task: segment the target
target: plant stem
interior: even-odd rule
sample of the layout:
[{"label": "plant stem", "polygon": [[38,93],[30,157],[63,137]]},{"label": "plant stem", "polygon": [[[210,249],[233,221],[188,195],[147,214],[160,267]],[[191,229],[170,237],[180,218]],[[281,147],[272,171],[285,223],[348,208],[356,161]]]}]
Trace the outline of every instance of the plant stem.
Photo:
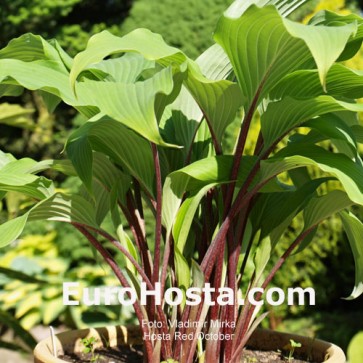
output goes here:
[{"label": "plant stem", "polygon": [[253,117],[254,113],[256,109],[258,100],[260,96],[261,92],[267,78],[267,73],[264,78],[261,82],[252,101],[245,118],[244,118],[239,135],[236,149],[234,153],[233,164],[231,172],[230,179],[232,182],[228,187],[228,188],[225,200],[225,212],[229,209],[232,203],[233,193],[236,185],[236,181],[241,162],[242,157],[245,147],[248,133]]},{"label": "plant stem", "polygon": [[155,283],[159,280],[159,276],[161,253],[161,247],[162,225],[162,220],[161,222],[162,214],[162,183],[161,176],[160,161],[158,152],[157,147],[153,142],[151,145],[152,147],[154,163],[156,179],[156,213],[155,236],[154,261],[152,282],[155,287]]},{"label": "plant stem", "polygon": [[156,181],[156,214],[155,237],[154,263],[153,272],[153,277],[152,282],[154,283],[158,281],[159,277],[160,260],[161,250],[162,222],[161,224],[162,208],[162,185],[160,163],[158,151],[156,145],[152,143],[152,148],[154,161]]},{"label": "plant stem", "polygon": [[[289,247],[279,259],[271,270],[267,277],[261,286],[262,289],[264,290],[272,280],[276,273],[281,267],[286,260],[297,246],[316,228],[316,224],[300,234]],[[241,351],[245,343],[244,338],[243,338],[246,334],[256,306],[254,304],[249,308],[249,303],[247,300],[247,304],[245,307],[248,311],[245,318],[243,322],[243,327],[239,333],[236,341],[240,342],[234,353],[234,356]],[[255,295],[255,300],[258,301],[261,299],[262,293],[260,292]]]},{"label": "plant stem", "polygon": [[[89,231],[85,228],[79,225],[73,224],[89,241],[96,249],[102,256],[107,263],[115,274],[123,287],[130,288],[130,286],[126,278],[115,261],[110,254]],[[148,334],[148,329],[143,324],[144,316],[142,312],[141,307],[138,301],[133,304],[135,313],[139,321],[140,327],[142,331],[143,335]],[[150,340],[145,340],[145,348],[148,361],[151,362],[153,351],[152,344]],[[131,293],[128,292],[129,297],[131,298]]]},{"label": "plant stem", "polygon": [[131,193],[127,193],[127,208],[122,207],[122,210],[128,221],[130,228],[133,232],[134,237],[137,244],[142,258],[144,268],[147,275],[150,279],[152,274],[150,257],[149,253],[149,249],[146,241],[145,236],[140,225],[140,222],[135,212],[135,204]]}]

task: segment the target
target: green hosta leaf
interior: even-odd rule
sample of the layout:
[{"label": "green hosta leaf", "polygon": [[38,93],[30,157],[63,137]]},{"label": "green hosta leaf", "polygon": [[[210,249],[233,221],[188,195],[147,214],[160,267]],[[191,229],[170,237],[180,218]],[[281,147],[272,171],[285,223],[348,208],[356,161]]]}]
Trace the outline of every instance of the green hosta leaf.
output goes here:
[{"label": "green hosta leaf", "polygon": [[0,247],[3,247],[11,243],[19,237],[23,230],[27,221],[28,215],[30,213],[26,213],[20,217],[15,218],[4,223],[0,225]]},{"label": "green hosta leaf", "polygon": [[[275,8],[269,6],[261,9],[255,6],[251,6],[238,18],[222,17],[218,24],[215,36],[216,41],[224,48],[229,57],[243,93],[246,98],[246,106],[249,108],[260,101],[281,78],[295,70],[297,70],[313,56],[317,63],[322,83],[325,79],[325,75],[329,68],[343,50],[346,42],[355,29],[353,25],[335,28],[331,27],[315,27],[297,24],[282,18]],[[330,46],[320,48],[321,40]],[[336,42],[336,34],[341,34]],[[319,47],[320,53],[315,52]]]},{"label": "green hosta leaf", "polygon": [[110,191],[106,188],[105,188],[94,179],[93,186],[93,199],[86,190],[81,188],[80,194],[87,200],[92,204],[94,203],[95,218],[97,225],[101,225],[109,211],[110,207]]},{"label": "green hosta leaf", "polygon": [[96,64],[92,64],[87,68],[90,70],[99,70],[103,72],[107,75],[112,77],[112,82],[131,83],[136,82],[140,75],[142,71],[149,68],[153,68],[155,66],[155,62],[146,59],[139,54],[135,53],[127,53],[119,58],[108,59]]},{"label": "green hosta leaf", "polygon": [[268,7],[261,9],[253,5],[249,8],[238,18],[230,18],[223,16],[218,23],[215,35],[216,42],[221,45],[227,54],[231,62],[246,101],[247,109],[251,106],[254,98],[257,96],[258,100],[261,100],[271,87],[279,80],[309,58],[309,55],[306,48],[301,40],[294,38],[284,29],[284,25],[281,17],[274,7]]},{"label": "green hosta leaf", "polygon": [[174,260],[176,271],[176,277],[178,282],[178,286],[183,289],[188,289],[190,285],[190,268],[187,262],[177,247],[175,247],[175,251]]},{"label": "green hosta leaf", "polygon": [[363,142],[363,126],[359,125],[355,125],[351,127],[357,141],[358,142],[362,144]]},{"label": "green hosta leaf", "polygon": [[339,190],[335,190],[325,195],[314,198],[309,202],[304,211],[304,220],[305,222],[304,229],[308,229],[318,224],[329,217],[352,205],[353,204],[347,195],[347,194]]},{"label": "green hosta leaf", "polygon": [[[203,189],[204,194],[207,190],[206,186],[211,186],[230,182],[230,173],[234,156],[228,155],[223,155],[206,158],[195,162],[168,175],[163,186],[163,223],[169,233],[173,224],[178,212],[184,193],[191,191],[197,193]],[[253,166],[256,159],[255,157],[247,156],[243,157],[237,180],[242,182],[247,176]],[[201,197],[200,193],[197,197]],[[180,217],[183,218],[181,213]]]},{"label": "green hosta leaf", "polygon": [[8,58],[17,59],[25,62],[29,62],[37,60],[47,60],[45,59],[59,60],[60,56],[57,50],[53,46],[40,36],[28,33],[21,36],[10,41],[8,45],[4,48],[0,50],[0,59],[4,59]]},{"label": "green hosta leaf", "polygon": [[352,250],[355,263],[355,286],[350,296],[347,298],[348,300],[356,298],[363,293],[363,246],[362,242],[363,230],[363,223],[355,216],[352,213],[342,212],[341,211],[340,216],[342,220],[344,229],[346,233]]},{"label": "green hosta leaf", "polygon": [[131,185],[131,177],[123,172],[112,163],[110,159],[103,154],[96,152],[93,155],[93,177],[96,182],[101,184],[106,190],[110,191],[114,188],[117,189],[117,196],[120,200],[124,201],[126,194],[129,189]]},{"label": "green hosta leaf", "polygon": [[[167,140],[172,143],[185,146],[183,150],[184,158],[186,158],[191,145],[194,139],[196,130],[203,117],[203,114],[198,104],[187,89],[183,86],[180,93],[173,104],[167,107],[168,111],[164,113],[162,125],[163,131],[167,133]],[[196,73],[192,75],[189,83],[189,87],[194,90],[194,95],[200,104],[204,111],[208,113],[210,124],[219,141],[221,132],[230,121],[230,118],[234,111],[228,110],[219,110],[211,104],[207,97],[210,93],[214,99],[221,88],[226,88],[230,93],[235,93],[238,98],[229,100],[219,96],[217,97],[221,102],[232,103],[232,105],[240,105],[242,101],[237,99],[241,97],[240,92],[235,89],[235,85],[230,82],[212,82],[205,79],[200,75],[197,69],[194,69]],[[203,75],[209,79],[218,81],[226,79],[233,69],[227,56],[222,47],[217,44],[215,44],[200,55],[195,62],[199,67]],[[171,159],[175,161],[175,152],[172,150],[168,150]],[[221,118],[223,113],[226,115],[226,119]],[[221,125],[218,124],[218,118],[220,119]],[[208,94],[204,94],[205,89]],[[213,114],[218,111],[216,115]]]},{"label": "green hosta leaf", "polygon": [[347,143],[353,153],[353,155],[357,155],[357,144],[355,140],[355,135],[351,128],[343,121],[337,116],[333,114],[328,115],[324,115],[313,119],[305,123],[304,122],[304,126],[314,129],[325,135],[331,139],[335,139],[343,141]]},{"label": "green hosta leaf", "polygon": [[356,24],[352,23],[344,26],[332,26],[328,27],[320,26],[308,26],[285,19],[284,21],[287,31],[293,36],[304,40],[315,60],[319,73],[320,82],[325,89],[326,76],[327,72],[343,51],[350,36],[356,32],[357,28]]},{"label": "green hosta leaf", "polygon": [[271,249],[272,251],[271,241],[269,236],[266,236],[260,243],[256,250],[255,257],[254,255],[255,273],[255,284],[258,285],[259,281],[262,276],[268,262],[271,256]]},{"label": "green hosta leaf", "polygon": [[[261,228],[261,237],[263,238],[278,228],[281,224],[285,225],[289,225],[293,219],[304,207],[315,194],[318,187],[323,183],[329,180],[329,178],[322,178],[310,181],[304,184],[296,190],[277,193],[270,193],[260,197],[260,200],[256,203],[255,210],[252,215],[254,216],[253,220],[254,228],[256,231]],[[281,234],[286,229],[281,227]],[[276,238],[272,238],[272,243],[274,244]],[[279,213],[275,213],[278,209]]]},{"label": "green hosta leaf", "polygon": [[163,201],[162,216],[162,222],[167,231],[167,239],[171,232],[173,224],[178,212],[181,202],[182,196],[186,187],[188,184],[188,178],[173,178],[168,176],[165,181],[163,187],[163,192],[162,197]]},{"label": "green hosta leaf", "polygon": [[67,71],[63,69],[63,65],[60,61],[44,60],[34,61],[30,63],[15,59],[0,59],[0,82],[7,84],[14,84],[13,80],[17,81],[15,83],[31,90],[43,90],[59,97],[68,104],[75,104],[76,102],[69,83],[69,77]]},{"label": "green hosta leaf", "polygon": [[23,87],[16,85],[12,85],[0,84],[0,97],[7,96],[12,96],[16,97],[21,96],[21,95],[23,92]]},{"label": "green hosta leaf", "polygon": [[19,237],[23,230],[27,221],[38,220],[50,220],[71,223],[79,223],[84,225],[88,225],[93,227],[97,227],[95,212],[95,206],[80,196],[68,196],[57,193],[35,205],[33,208],[23,215],[14,219],[8,221],[0,225],[0,247],[3,247],[11,243]]},{"label": "green hosta leaf", "polygon": [[34,124],[30,117],[34,110],[32,109],[28,109],[24,108],[19,105],[15,105],[6,103],[2,103],[0,106],[0,124],[4,124],[16,127],[19,127],[28,129],[32,129],[34,126]]},{"label": "green hosta leaf", "polygon": [[92,174],[93,160],[92,149],[90,143],[88,139],[88,130],[92,127],[93,123],[87,123],[80,128],[73,132],[67,141],[66,150],[69,157],[79,177],[84,183],[88,191],[92,192]]},{"label": "green hosta leaf", "polygon": [[363,110],[363,105],[361,104],[350,103],[339,101],[329,96],[320,96],[315,98],[303,100],[299,100],[287,97],[280,101],[271,103],[268,106],[265,113],[261,117],[261,131],[263,135],[265,143],[265,148],[267,148],[284,136],[288,131],[317,116],[338,111],[351,111],[358,112]]},{"label": "green hosta leaf", "polygon": [[200,55],[196,60],[196,62],[200,68],[204,76],[209,79],[216,80],[221,80],[225,79],[230,75],[233,70],[230,62],[227,55],[221,46],[217,44],[214,44]]},{"label": "green hosta leaf", "polygon": [[101,115],[106,115],[120,122],[156,144],[166,145],[159,134],[158,123],[155,112],[155,106],[156,96],[161,93],[167,95],[172,93],[174,85],[173,77],[171,68],[166,68],[147,80],[142,82],[132,83],[122,83],[91,81],[89,80],[78,83],[76,89],[81,98],[79,102],[78,106],[94,106],[99,109]]},{"label": "green hosta leaf", "polygon": [[[117,229],[117,235],[119,239],[120,243],[130,254],[137,262],[139,259],[137,250],[134,244],[130,238],[125,232],[121,224]],[[122,255],[124,265],[129,269],[127,270],[131,271],[136,277],[137,273],[135,266],[129,261],[129,259]]]},{"label": "green hosta leaf", "polygon": [[[233,159],[233,155],[223,155],[211,157],[197,161],[171,174],[170,177],[174,180],[177,178],[183,178],[188,180],[186,188],[183,192],[188,191],[198,190],[208,184],[217,183],[219,184],[232,182],[229,180]],[[237,179],[239,181],[244,180],[253,166],[257,158],[252,156],[244,156],[242,160],[242,166],[240,169]],[[177,194],[180,191],[175,190]]]},{"label": "green hosta leaf", "polygon": [[49,180],[43,177],[39,177],[29,174],[14,174],[7,172],[0,171],[0,191],[6,191],[4,192],[13,191],[18,192],[37,199],[41,200],[53,194],[54,190],[53,183]]},{"label": "green hosta leaf", "polygon": [[351,200],[355,203],[363,205],[363,168],[344,155],[340,154],[331,153],[320,147],[312,145],[290,145],[278,153],[273,157],[265,161],[261,161],[261,179],[265,180],[284,171],[311,165],[317,167],[328,174],[337,178],[340,182]]},{"label": "green hosta leaf", "polygon": [[310,0],[287,0],[289,1],[281,0],[235,0],[229,8],[225,12],[228,17],[238,17],[242,15],[251,5],[256,5],[259,7],[270,5],[274,5],[278,9],[282,16],[286,17],[294,11],[300,6]]},{"label": "green hosta leaf", "polygon": [[127,128],[120,123],[107,117],[104,117],[96,121],[86,123],[73,134],[69,138],[66,148],[68,155],[75,167],[79,176],[86,185],[90,186],[92,178],[92,165],[90,160],[92,160],[91,149],[107,155],[117,163],[122,166],[125,172],[130,174],[135,177],[148,192],[153,196],[154,174],[154,167],[151,148],[149,143]]},{"label": "green hosta leaf", "polygon": [[242,106],[243,98],[240,89],[238,85],[229,81],[223,80],[213,82],[197,78],[191,82],[187,82],[189,90],[197,102],[211,128],[214,138],[220,143],[221,143],[226,127],[235,119],[238,109]]},{"label": "green hosta leaf", "polygon": [[75,57],[73,66],[71,71],[70,78],[72,87],[74,87],[77,79],[80,73],[91,65],[99,62],[106,57],[112,54],[124,52],[133,52],[140,53],[145,58],[149,60],[156,60],[167,65],[173,62],[180,64],[185,61],[185,57],[178,49],[168,46],[163,40],[161,36],[146,29],[137,29],[121,38],[113,35],[107,31],[104,31],[91,37],[87,45],[86,50],[80,53]]},{"label": "green hosta leaf", "polygon": [[29,221],[34,220],[51,220],[72,223],[79,223],[95,227],[97,227],[95,212],[95,206],[82,197],[77,195],[69,196],[57,193],[51,197],[43,201],[34,207],[29,213]]},{"label": "green hosta leaf", "polygon": [[[273,88],[270,95],[271,99],[279,99],[285,96],[290,96],[294,98],[305,98],[316,97],[323,94],[324,92],[319,79],[318,71],[314,70],[299,70],[288,75]],[[348,68],[341,64],[334,64],[330,69],[327,75],[326,82],[326,93],[335,97],[346,97],[352,99],[363,97],[363,88],[362,84],[363,76],[363,72],[359,70],[353,70]]]},{"label": "green hosta leaf", "polygon": [[356,14],[351,13],[347,15],[343,15],[335,13],[328,11],[320,11],[311,19],[309,23],[313,25],[343,26],[347,24],[354,24],[357,28],[356,32],[350,39],[350,40],[341,56],[339,57],[339,61],[343,61],[349,59],[355,55],[358,51],[360,47],[363,36],[363,25],[362,18]]},{"label": "green hosta leaf", "polygon": [[173,235],[175,243],[179,250],[183,252],[194,216],[196,211],[200,204],[201,199],[202,199],[208,190],[212,188],[216,184],[208,184],[196,193],[194,193],[184,200],[180,208],[176,217],[175,222],[173,229]]}]

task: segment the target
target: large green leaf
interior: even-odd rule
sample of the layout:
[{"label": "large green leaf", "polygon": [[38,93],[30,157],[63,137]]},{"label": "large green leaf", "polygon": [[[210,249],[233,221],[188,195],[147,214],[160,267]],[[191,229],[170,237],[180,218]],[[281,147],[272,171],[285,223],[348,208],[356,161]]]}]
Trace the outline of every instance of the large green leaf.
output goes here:
[{"label": "large green leaf", "polygon": [[96,152],[93,155],[93,162],[92,167],[94,180],[101,185],[108,191],[113,191],[117,190],[117,196],[121,201],[125,201],[125,196],[131,185],[131,179],[130,175],[124,173],[107,157],[103,154]]},{"label": "large green leaf", "polygon": [[318,131],[322,134],[333,140],[337,140],[344,141],[350,148],[353,154],[353,155],[357,155],[357,145],[354,133],[350,127],[341,119],[337,116],[333,114],[325,115],[310,120],[303,125]]},{"label": "large green leaf", "polygon": [[0,191],[13,191],[23,193],[28,196],[41,200],[53,194],[54,190],[53,183],[44,177],[40,177],[32,174],[37,173],[49,168],[52,163],[51,161],[36,162],[29,158],[25,158],[18,160],[6,156],[6,154],[2,153],[2,161],[0,164]]},{"label": "large green leaf", "polygon": [[63,67],[63,65],[60,61],[48,60],[37,60],[30,63],[15,59],[0,59],[0,81],[6,84],[14,84],[14,79],[16,84],[18,84],[30,90],[38,90],[40,89],[55,95],[63,99],[68,104],[75,104],[76,102],[75,98],[71,90],[68,73]]},{"label": "large green leaf", "polygon": [[133,52],[140,53],[145,58],[149,60],[156,60],[162,64],[169,64],[173,62],[180,64],[185,61],[185,56],[178,49],[167,45],[160,35],[153,33],[146,29],[137,29],[121,38],[113,35],[107,31],[104,31],[91,37],[87,45],[86,49],[75,57],[70,76],[71,84],[74,89],[79,74],[92,64],[98,63],[108,56],[112,54],[127,52]]},{"label": "large green leaf", "polygon": [[[197,161],[181,169],[176,171],[169,175],[172,181],[182,178],[187,181],[185,188],[182,192],[199,190],[206,185],[214,183],[220,184],[225,183],[230,183],[230,173],[233,161],[233,155],[223,155],[211,157]],[[237,179],[239,181],[244,180],[258,158],[251,156],[246,156],[242,159],[243,161]],[[175,189],[176,196],[181,191]]]},{"label": "large green leaf", "polygon": [[325,114],[340,111],[351,111],[358,112],[363,110],[363,105],[361,104],[350,103],[339,101],[329,96],[319,96],[319,97],[308,99],[294,99],[290,97],[286,97],[280,101],[270,103],[267,108],[265,113],[261,117],[261,131],[263,135],[265,144],[265,148],[267,148],[284,136],[289,131],[314,117]]},{"label": "large green leaf", "polygon": [[142,55],[135,53],[125,53],[122,57],[118,58],[114,58],[105,60],[96,64],[91,64],[88,69],[92,71],[93,70],[98,70],[104,72],[108,77],[111,76],[110,81],[114,82],[129,83],[133,83],[137,81],[142,71],[149,68],[153,68],[156,62],[145,59]]},{"label": "large green leaf", "polygon": [[70,223],[74,222],[88,225],[93,227],[97,227],[95,212],[95,205],[78,195],[69,196],[59,193],[57,193],[35,206],[29,213],[29,221],[36,220],[52,220]]},{"label": "large green leaf", "polygon": [[68,155],[76,169],[80,177],[90,190],[92,181],[92,150],[98,151],[111,157],[117,164],[121,165],[126,173],[133,175],[152,196],[154,192],[154,167],[151,148],[149,143],[127,128],[120,123],[107,117],[104,117],[96,121],[87,123],[77,130],[69,138],[66,148]]},{"label": "large green leaf", "polygon": [[290,145],[278,153],[273,157],[265,161],[261,161],[261,179],[266,180],[285,171],[297,168],[311,165],[317,167],[328,174],[337,178],[341,183],[344,189],[352,202],[363,205],[363,168],[344,155],[340,154],[331,153],[320,147],[312,145],[308,146],[304,145]]},{"label": "large green leaf", "polygon": [[346,60],[354,56],[355,53],[359,50],[363,36],[363,22],[361,17],[357,14],[352,13],[345,15],[323,10],[314,15],[314,17],[308,23],[315,26],[343,26],[346,24],[354,24],[357,28],[356,32],[352,35],[347,46],[345,50],[339,59],[339,61]]},{"label": "large green leaf", "polygon": [[[329,180],[329,178],[322,178],[314,180],[310,180],[295,190],[288,190],[284,192],[268,193],[265,195],[261,195],[253,209],[251,216],[255,231],[261,228],[261,238],[265,237],[282,224],[286,224],[289,225],[293,219],[305,206],[316,193],[317,188],[323,183]],[[277,209],[280,213],[274,213]],[[274,238],[271,242],[274,243]]]},{"label": "large green leaf", "polygon": [[167,95],[171,94],[174,88],[172,68],[167,68],[157,73],[152,77],[142,82],[133,83],[105,82],[87,80],[77,83],[76,89],[79,96],[78,106],[93,106],[98,108],[101,115],[106,115],[120,122],[156,144],[167,145],[159,135],[158,120],[155,113],[155,108],[156,96],[161,93]]},{"label": "large green leaf", "polygon": [[[270,96],[273,99],[280,99],[286,96],[290,96],[294,98],[309,98],[323,95],[324,91],[320,82],[318,72],[317,70],[299,70],[288,75],[277,84],[271,91]],[[345,97],[353,99],[359,98],[363,96],[363,87],[362,83],[363,77],[363,72],[359,70],[353,70],[348,68],[341,64],[334,64],[330,69],[327,75],[326,82],[326,93],[334,97]]]},{"label": "large green leaf", "polygon": [[330,68],[343,51],[350,36],[356,32],[357,28],[356,23],[351,23],[344,26],[308,26],[285,19],[284,20],[285,26],[289,33],[293,36],[304,40],[310,51],[314,59],[318,69],[319,77],[321,83],[325,90],[326,76]]},{"label": "large green leaf", "polygon": [[191,225],[195,214],[200,204],[201,199],[202,199],[208,190],[212,188],[216,184],[208,184],[198,191],[199,192],[194,193],[184,200],[177,214],[174,225],[173,230],[173,236],[175,243],[179,250],[179,251],[184,252],[185,243],[189,234]]},{"label": "large green leaf", "polygon": [[353,299],[359,296],[363,293],[363,246],[362,242],[363,230],[363,224],[356,216],[351,213],[341,212],[340,216],[342,220],[344,229],[346,233],[352,250],[355,263],[355,286],[352,292],[348,298],[348,300]]},{"label": "large green leaf", "polygon": [[[44,39],[41,36],[28,33],[16,38],[11,40],[7,46],[0,50],[0,59],[15,59],[20,60],[26,62],[30,62],[38,60],[55,60],[59,61],[63,59],[62,58],[59,52],[60,48],[58,43],[57,45],[58,49],[57,49]],[[65,69],[65,65],[63,68]]]},{"label": "large green leaf", "polygon": [[[233,161],[233,155],[223,155],[221,156],[214,156],[199,160],[187,166],[168,175],[163,186],[163,222],[168,232],[170,232],[178,213],[179,209],[184,193],[189,192],[197,195],[195,201],[203,195],[207,190],[207,186],[211,187],[215,185],[226,183],[230,183],[230,173]],[[251,156],[243,157],[237,180],[239,182],[243,181],[247,176],[257,159]],[[195,213],[196,204],[193,203],[193,199],[189,199],[187,203],[192,202],[190,213]],[[183,220],[185,211],[184,208],[179,217],[179,223]],[[175,232],[178,237],[180,230],[177,225]],[[187,237],[183,234],[181,237],[182,241]],[[191,223],[190,219],[187,223]]]},{"label": "large green leaf", "polygon": [[36,205],[26,213],[21,216],[6,222],[0,225],[0,247],[3,247],[11,243],[19,237],[23,230],[27,221],[40,220],[51,220],[69,223],[80,223],[84,225],[88,225],[93,227],[97,227],[95,211],[95,206],[85,199],[80,196],[68,196],[58,193],[56,193]]},{"label": "large green leaf", "polygon": [[313,198],[308,204],[304,210],[304,229],[308,229],[315,226],[324,220],[333,215],[349,207],[353,204],[349,198],[347,194],[342,191],[338,190],[333,190],[333,191],[321,196]]},{"label": "large green leaf", "polygon": [[27,221],[28,216],[28,212],[20,217],[15,218],[4,223],[0,225],[0,247],[3,247],[11,243],[18,238],[21,233],[23,230]]},{"label": "large green leaf", "polygon": [[203,77],[195,77],[192,81],[187,82],[188,88],[203,112],[213,135],[220,144],[225,131],[225,130],[230,123],[235,119],[238,109],[242,106],[243,98],[240,89],[237,84],[225,80],[217,81],[208,81],[201,78]]},{"label": "large green leaf", "polygon": [[[229,57],[243,94],[246,98],[246,105],[248,109],[254,102],[258,103],[281,78],[300,67],[313,57],[316,61],[322,83],[324,84],[326,72],[343,50],[349,36],[354,32],[355,27],[349,24],[344,27],[329,27],[316,29],[315,27],[297,24],[283,18],[274,7],[268,6],[261,9],[253,5],[249,8],[238,18],[229,18],[225,16],[219,21],[215,35],[215,39],[224,49]],[[319,48],[321,42],[330,45]]]}]

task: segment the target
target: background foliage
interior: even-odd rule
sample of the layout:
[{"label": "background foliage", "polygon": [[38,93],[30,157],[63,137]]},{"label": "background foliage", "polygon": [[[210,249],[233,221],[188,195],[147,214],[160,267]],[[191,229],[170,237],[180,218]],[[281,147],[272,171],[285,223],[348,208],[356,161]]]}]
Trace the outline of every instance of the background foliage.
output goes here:
[{"label": "background foliage", "polygon": [[[180,48],[191,57],[195,57],[212,43],[212,32],[217,19],[232,0],[206,0],[198,2],[191,0],[106,0],[101,2],[96,0],[3,0],[1,5],[0,20],[0,46],[2,47],[12,38],[29,31],[50,38],[56,38],[69,54],[74,54],[84,48],[89,36],[106,28],[116,35],[122,35],[137,27],[145,27],[163,35],[167,42]],[[293,257],[284,267],[274,281],[277,286],[284,288],[298,285],[304,287],[313,285],[318,293],[318,308],[329,309],[358,305],[359,301],[345,305],[338,298],[348,295],[351,286],[347,285],[353,270],[353,260],[337,220],[332,219],[319,230],[318,235],[311,248]],[[9,99],[13,107],[15,103],[21,104],[20,114],[9,123],[3,122],[0,126],[0,148],[14,153],[18,156],[32,156],[43,155],[50,157],[61,152],[63,141],[75,124],[81,124],[83,119],[64,106],[58,108],[54,116],[50,114],[38,94],[26,93],[16,99]],[[78,279],[80,264],[86,269],[95,261],[92,252],[72,230],[59,230],[56,225],[42,225],[39,230],[44,232],[44,237],[34,236],[37,230],[28,230],[29,238],[19,244],[19,254],[31,240],[34,245],[31,257],[41,265],[49,257],[48,253],[54,253],[53,257],[66,262],[60,274],[68,274],[70,279]],[[80,325],[70,319],[67,312],[59,309],[60,318],[54,315],[52,319],[44,318],[44,313],[38,309],[36,317],[24,319],[34,312],[32,306],[22,315],[18,313],[17,300],[6,304],[4,297],[11,283],[20,285],[5,279],[1,283],[3,307],[24,320],[23,325],[29,327],[41,321],[46,324],[56,320],[74,325]],[[322,8],[345,12],[356,7],[354,0],[346,3],[341,0],[312,1],[293,16],[306,22],[310,15]],[[301,308],[294,307],[288,310],[285,306],[277,315],[270,318],[270,325],[277,326],[288,313],[304,313]],[[234,144],[233,125],[231,125],[224,140],[232,149]],[[340,266],[341,274],[333,279],[328,272],[336,266]],[[354,66],[359,69],[363,69],[363,56],[357,56]],[[0,266],[9,263],[10,250],[0,259]],[[1,217],[5,220],[7,212],[12,212],[9,200]],[[36,237],[43,245],[43,252],[36,251]],[[51,271],[44,269],[38,272],[46,279]],[[50,241],[48,231],[55,228],[56,233]],[[95,283],[91,273],[87,278],[87,284]],[[33,292],[43,293],[39,286],[33,286]],[[2,104],[1,110],[10,106]],[[294,329],[301,330],[301,326]]]}]

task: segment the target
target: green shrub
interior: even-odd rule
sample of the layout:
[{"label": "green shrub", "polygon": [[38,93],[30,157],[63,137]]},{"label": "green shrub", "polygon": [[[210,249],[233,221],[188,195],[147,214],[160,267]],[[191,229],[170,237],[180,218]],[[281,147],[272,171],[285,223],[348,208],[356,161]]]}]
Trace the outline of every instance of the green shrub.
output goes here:
[{"label": "green shrub", "polygon": [[143,27],[147,28],[162,35],[166,42],[183,50],[191,57],[195,57],[213,43],[212,38],[212,34],[217,20],[221,14],[233,1],[231,0],[206,0],[202,1],[186,0],[162,0],[158,1],[150,0],[137,0],[134,4],[128,17],[121,27],[122,33],[126,33],[136,28]]}]

